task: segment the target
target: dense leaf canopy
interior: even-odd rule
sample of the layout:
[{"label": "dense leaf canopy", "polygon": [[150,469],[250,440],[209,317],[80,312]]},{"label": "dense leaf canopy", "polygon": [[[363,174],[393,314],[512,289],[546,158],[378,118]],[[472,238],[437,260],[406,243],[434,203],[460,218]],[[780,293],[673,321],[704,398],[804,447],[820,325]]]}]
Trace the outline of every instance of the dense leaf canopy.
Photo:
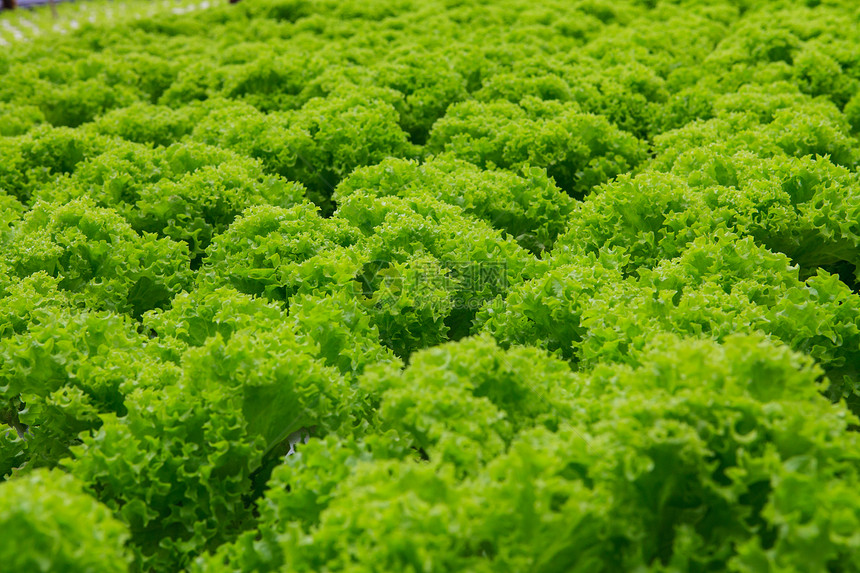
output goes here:
[{"label": "dense leaf canopy", "polygon": [[860,572],[860,31],[860,10],[852,0],[249,0],[199,9],[140,13],[0,50],[0,571],[252,573],[339,571],[614,572],[619,571]]}]

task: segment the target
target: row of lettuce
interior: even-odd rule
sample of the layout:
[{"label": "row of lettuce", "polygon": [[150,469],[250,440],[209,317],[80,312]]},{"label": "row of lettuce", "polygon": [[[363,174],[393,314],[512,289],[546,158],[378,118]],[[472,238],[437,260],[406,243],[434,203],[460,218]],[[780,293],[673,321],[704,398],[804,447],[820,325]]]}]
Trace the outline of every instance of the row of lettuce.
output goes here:
[{"label": "row of lettuce", "polygon": [[[110,29],[88,27],[54,47],[0,55],[0,482],[0,562],[20,571],[620,571],[856,571],[860,562],[860,451],[855,413],[860,413],[860,144],[860,68],[851,2],[538,2],[258,0],[187,17],[166,15]],[[296,431],[313,436],[295,446]]]}]

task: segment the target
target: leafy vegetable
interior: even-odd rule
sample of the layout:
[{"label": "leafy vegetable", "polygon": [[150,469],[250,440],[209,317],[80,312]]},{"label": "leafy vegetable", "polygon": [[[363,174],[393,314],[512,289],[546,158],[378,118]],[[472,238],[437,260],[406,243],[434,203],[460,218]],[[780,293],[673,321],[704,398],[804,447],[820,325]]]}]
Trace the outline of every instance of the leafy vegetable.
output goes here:
[{"label": "leafy vegetable", "polygon": [[4,566],[16,570],[43,572],[60,570],[122,572],[128,569],[130,559],[123,546],[128,536],[127,527],[113,516],[109,510],[84,493],[80,483],[72,477],[59,471],[39,470],[17,480],[0,484],[0,523],[5,533],[0,553]]},{"label": "leafy vegetable", "polygon": [[860,79],[856,5],[848,0],[504,0],[273,0],[160,3],[89,3],[87,19],[72,5],[59,5],[57,20],[39,11],[0,13],[0,352],[0,571],[273,573],[285,571],[668,572],[858,571],[860,379]]}]

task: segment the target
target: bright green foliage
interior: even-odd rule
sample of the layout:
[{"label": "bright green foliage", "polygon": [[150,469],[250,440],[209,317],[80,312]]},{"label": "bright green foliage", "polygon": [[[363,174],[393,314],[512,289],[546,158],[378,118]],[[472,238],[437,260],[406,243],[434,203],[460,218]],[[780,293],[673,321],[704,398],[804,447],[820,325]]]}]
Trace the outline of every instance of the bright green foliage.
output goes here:
[{"label": "bright green foliage", "polygon": [[381,61],[371,72],[373,76],[372,84],[395,90],[403,95],[392,103],[399,113],[399,124],[414,143],[423,144],[435,122],[446,114],[447,107],[467,96],[466,80],[460,72],[451,69],[450,63],[432,53],[422,52],[420,45],[405,45],[400,48],[401,56]]},{"label": "bright green foliage", "polygon": [[349,283],[361,267],[353,247],[362,235],[346,221],[339,219],[325,219],[319,216],[317,208],[305,203],[288,209],[264,206],[251,207],[223,233],[215,239],[209,248],[205,266],[201,270],[201,276],[217,285],[228,284],[246,293],[283,301],[297,293],[329,292],[350,287]]},{"label": "bright green foliage", "polygon": [[860,175],[860,11],[851,0],[284,0],[153,3],[134,2],[58,6],[66,34],[50,33],[49,12],[0,13],[0,524],[0,571],[259,573],[335,571],[618,572],[860,572]]},{"label": "bright green foliage", "polygon": [[402,356],[414,350],[443,340],[453,332],[467,333],[476,308],[521,280],[525,273],[535,273],[539,263],[511,239],[502,239],[500,233],[480,221],[466,217],[457,208],[428,198],[374,198],[357,192],[344,200],[333,218],[321,219],[312,206],[302,205],[291,209],[257,208],[251,209],[213,243],[201,274],[215,285],[228,284],[243,292],[283,301],[298,293],[307,294],[347,293],[359,297],[370,313],[384,343]]},{"label": "bright green foliage", "polygon": [[[860,180],[855,173],[834,164],[826,158],[758,157],[745,151],[730,154],[699,148],[690,151],[678,160],[670,174],[647,172],[635,177],[622,177],[600,188],[579,205],[568,230],[559,240],[553,253],[555,261],[564,262],[573,254],[594,253],[605,247],[622,247],[629,256],[631,267],[652,266],[661,259],[677,257],[695,237],[707,234],[724,225],[730,225],[738,233],[751,235],[758,243],[788,256],[801,267],[804,277],[814,274],[818,267],[842,275],[841,269],[860,267],[860,228],[856,223],[860,209]],[[855,280],[846,271],[844,279]]]},{"label": "bright green foliage", "polygon": [[14,136],[23,134],[33,127],[45,121],[44,117],[40,110],[34,106],[16,106],[6,103],[0,103],[0,136]]},{"label": "bright green foliage", "polygon": [[[817,371],[810,360],[761,338],[734,335],[721,345],[658,335],[641,356],[641,367],[604,366],[579,377],[566,372],[564,364],[523,349],[503,352],[484,339],[467,340],[422,353],[405,372],[367,378],[382,392],[380,410],[383,420],[422,445],[423,463],[396,442],[375,437],[360,441],[330,439],[308,444],[276,471],[261,507],[261,526],[197,565],[199,571],[351,570],[355,568],[586,571],[629,570],[644,566],[672,570],[698,568],[747,570],[762,559],[819,569],[832,560],[856,555],[851,532],[860,515],[860,509],[846,489],[857,485],[855,434],[845,432],[851,418],[837,411],[817,392]],[[472,416],[456,418],[446,408],[479,408],[485,424],[471,424]],[[835,487],[842,510],[820,502],[831,497],[824,487]],[[407,391],[411,384],[429,384],[440,399],[433,400],[431,393]],[[489,454],[485,459],[456,455],[475,451]],[[464,461],[470,472],[461,478]]]},{"label": "bright green foliage", "polygon": [[4,193],[0,192],[0,246],[4,246],[10,235],[11,226],[18,221],[26,209],[17,199]]},{"label": "bright green foliage", "polygon": [[423,163],[392,159],[375,166],[357,170],[338,187],[333,199],[339,203],[352,194],[358,192],[379,196],[392,195],[403,197],[430,194],[440,201],[454,205],[515,237],[521,245],[539,251],[551,248],[557,236],[565,227],[573,207],[573,201],[559,190],[540,170],[535,169],[520,177],[505,171],[483,171],[466,162],[442,156]]},{"label": "bright green foliage", "polygon": [[228,342],[217,336],[183,354],[180,375],[172,384],[158,388],[137,387],[127,395],[125,416],[105,415],[100,429],[87,441],[73,449],[76,459],[70,463],[72,472],[93,488],[95,495],[129,524],[137,559],[146,567],[158,570],[173,569],[187,561],[190,554],[215,547],[252,516],[242,497],[249,494],[267,453],[278,450],[293,431],[312,425],[320,435],[337,428],[353,409],[360,407],[341,375],[306,354],[290,332],[281,330],[257,334],[249,330],[234,333]]},{"label": "bright green foliage", "polygon": [[178,109],[156,105],[146,102],[139,102],[126,107],[116,109],[99,117],[91,124],[98,133],[119,137],[132,142],[166,146],[179,141],[193,130],[196,121],[205,116],[207,109],[201,106],[190,106]]},{"label": "bright green foliage", "polygon": [[0,484],[0,523],[4,532],[4,539],[0,549],[0,556],[5,570],[34,572],[73,571],[106,573],[127,571],[130,560],[123,546],[128,537],[128,528],[115,518],[108,509],[82,492],[82,483],[63,472],[41,470],[14,481]]},{"label": "bright green foliage", "polygon": [[356,277],[355,287],[372,314],[383,342],[403,358],[413,351],[451,338],[456,339],[468,333],[477,308],[527,277],[539,272],[544,266],[510,238],[503,238],[500,233],[485,223],[466,216],[455,207],[423,195],[416,197],[374,197],[357,192],[340,203],[336,216],[348,221],[366,235],[358,245],[364,263]]},{"label": "bright green foliage", "polygon": [[314,193],[310,196],[319,206],[329,209],[328,199],[336,184],[357,167],[374,164],[390,156],[408,156],[413,154],[406,135],[398,125],[398,114],[385,97],[386,91],[349,91],[344,95],[334,95],[328,98],[313,98],[300,110],[287,113],[265,115],[247,104],[218,108],[198,123],[192,136],[195,140],[232,149],[240,153],[260,159],[267,168],[289,179],[299,181]]},{"label": "bright green foliage", "polygon": [[[849,168],[855,167],[860,157],[856,148],[856,141],[850,134],[850,127],[846,119],[834,105],[828,103],[804,101],[795,105],[781,106],[771,111],[773,117],[763,122],[749,111],[728,111],[713,119],[693,122],[680,129],[657,136],[654,143],[656,157],[651,166],[659,170],[669,170],[691,154],[699,152],[700,148],[705,147],[712,151],[732,154],[741,151],[746,151],[765,157],[771,157],[783,154],[796,157],[812,155],[829,156],[833,163]],[[747,100],[738,98],[736,102],[746,107]],[[774,104],[766,101],[763,105]]]},{"label": "bright green foliage", "polygon": [[706,201],[707,197],[690,188],[682,178],[669,174],[646,172],[636,177],[622,176],[608,184],[600,187],[586,199],[576,205],[566,232],[559,237],[550,257],[556,265],[575,260],[580,256],[596,254],[604,250],[622,249],[625,254],[624,267],[635,269],[641,266],[652,266],[661,260],[678,256],[693,239],[715,228],[727,214],[709,210]]},{"label": "bright green foliage", "polygon": [[256,326],[260,330],[273,329],[284,320],[284,315],[279,307],[262,299],[249,296],[226,287],[213,290],[201,289],[179,294],[174,298],[170,309],[149,311],[143,318],[144,325],[158,337],[174,339],[186,346],[202,346],[208,339],[217,335],[227,342],[235,331]]},{"label": "bright green foliage", "polygon": [[775,251],[784,253],[801,266],[804,275],[814,274],[816,268],[824,268],[832,272],[844,264],[860,268],[860,227],[857,222],[860,215],[860,180],[856,173],[834,164],[826,158],[802,158],[776,157],[767,161],[741,153],[731,157],[713,154],[696,166],[692,161],[676,166],[675,170],[694,186],[708,189],[710,208],[731,214],[738,231],[751,235],[760,243]]},{"label": "bright green foliage", "polygon": [[[134,324],[125,317],[104,312],[74,311],[57,304],[50,306],[45,304],[54,293],[48,292],[41,307],[30,309],[27,317],[15,317],[3,326],[17,327],[17,332],[10,332],[0,340],[0,393],[6,420],[26,430],[23,453],[30,461],[30,466],[53,466],[68,453],[69,446],[77,442],[78,433],[100,427],[102,415],[108,413],[125,414],[124,397],[137,382],[143,371],[155,366],[155,356],[147,350],[146,339],[137,333]],[[46,276],[43,284],[27,285],[30,297],[40,294],[39,289],[49,290]],[[27,304],[14,294],[3,300],[4,304]]]},{"label": "bright green foliage", "polygon": [[723,338],[737,332],[765,332],[798,350],[809,353],[828,369],[839,392],[845,391],[852,402],[856,401],[860,359],[860,299],[835,276],[822,272],[802,282],[796,268],[785,258],[729,233],[722,232],[698,238],[677,258],[664,261],[652,269],[640,268],[636,277],[623,277],[627,255],[609,252],[581,257],[578,261],[556,267],[552,271],[513,290],[504,303],[490,305],[480,313],[485,328],[506,343],[536,343],[588,367],[603,361],[637,362],[637,350],[646,346],[655,332],[666,331],[693,337]]},{"label": "bright green foliage", "polygon": [[380,339],[379,330],[362,301],[357,300],[348,293],[340,292],[322,297],[318,296],[299,296],[292,299],[290,306],[290,325],[294,327],[297,334],[297,338],[311,347],[309,352],[330,366],[336,367],[346,376],[360,375],[367,366],[386,363],[399,363],[390,349],[383,346]]},{"label": "bright green foliage", "polygon": [[560,188],[576,196],[582,196],[592,187],[636,167],[645,157],[643,146],[633,137],[617,129],[603,117],[584,113],[574,104],[565,104],[526,98],[518,105],[506,102],[483,103],[466,102],[452,106],[444,118],[435,124],[427,147],[434,151],[445,151],[483,168],[497,167],[518,170],[528,166],[546,168],[548,174],[553,177]]},{"label": "bright green foliage", "polygon": [[3,158],[0,168],[0,190],[25,202],[29,200],[33,191],[40,186],[51,182],[59,176],[73,172],[78,164],[86,158],[104,151],[109,144],[105,138],[87,133],[82,130],[56,129],[41,127],[19,137],[0,138],[0,154]]},{"label": "bright green foliage", "polygon": [[188,293],[181,293],[175,297],[171,309],[151,311],[144,318],[144,324],[161,341],[174,341],[176,345],[168,343],[169,348],[178,348],[180,353],[190,346],[202,346],[210,337],[219,336],[227,341],[236,331],[251,330],[261,331],[281,329],[291,330],[305,351],[322,360],[328,365],[336,367],[346,376],[359,374],[367,365],[395,360],[390,351],[381,345],[377,328],[373,325],[365,307],[348,292],[342,292],[327,296],[305,295],[294,297],[291,301],[289,315],[276,304],[224,287],[213,290],[204,287]]},{"label": "bright green foliage", "polygon": [[445,345],[415,354],[405,372],[391,369],[373,371],[364,376],[361,385],[373,394],[383,396],[378,411],[382,431],[394,430],[408,439],[411,445],[439,460],[451,463],[459,473],[470,473],[504,452],[515,435],[524,428],[542,425],[556,430],[561,420],[570,418],[571,407],[556,406],[556,394],[573,391],[572,374],[565,363],[551,359],[533,348],[517,348],[504,352],[488,337],[464,340],[456,345]]},{"label": "bright green foliage", "polygon": [[34,196],[51,202],[65,202],[76,197],[87,196],[101,206],[115,208],[138,232],[149,232],[187,243],[192,257],[200,257],[214,235],[224,231],[243,210],[253,205],[269,204],[287,207],[302,201],[304,190],[300,185],[264,173],[259,163],[224,150],[200,144],[174,144],[165,149],[152,149],[139,145],[124,143],[77,165],[74,173],[66,178],[61,178],[35,192]]},{"label": "bright green foliage", "polygon": [[139,235],[114,211],[100,208],[88,198],[73,200],[65,205],[37,203],[13,229],[3,256],[13,275],[23,278],[37,272],[44,272],[58,279],[58,287],[66,291],[76,304],[93,309],[108,309],[140,316],[143,312],[166,304],[173,295],[185,288],[190,279],[188,251],[185,245],[150,235]]}]

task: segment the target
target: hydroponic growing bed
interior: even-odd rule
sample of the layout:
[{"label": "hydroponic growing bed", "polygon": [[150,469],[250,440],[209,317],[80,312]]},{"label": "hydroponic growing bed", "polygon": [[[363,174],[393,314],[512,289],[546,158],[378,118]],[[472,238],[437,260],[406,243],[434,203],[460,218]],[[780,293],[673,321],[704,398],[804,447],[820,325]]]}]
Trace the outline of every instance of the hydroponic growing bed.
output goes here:
[{"label": "hydroponic growing bed", "polygon": [[[860,8],[851,0],[497,0],[247,0],[238,4],[85,4],[106,18],[64,17],[68,27],[38,26],[39,34],[4,37],[0,71],[0,570],[17,572],[534,571],[630,571],[860,571],[860,309],[860,141]],[[0,14],[0,30],[25,29],[20,14]]]}]

